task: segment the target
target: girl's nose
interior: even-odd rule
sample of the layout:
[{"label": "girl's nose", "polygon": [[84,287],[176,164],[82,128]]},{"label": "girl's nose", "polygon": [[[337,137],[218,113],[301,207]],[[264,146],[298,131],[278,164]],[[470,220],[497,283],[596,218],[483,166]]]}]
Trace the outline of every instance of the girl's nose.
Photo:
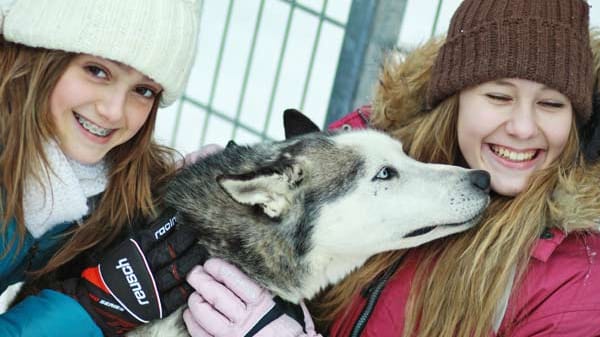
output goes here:
[{"label": "girl's nose", "polygon": [[512,112],[506,124],[506,132],[513,136],[522,139],[528,139],[536,136],[539,130],[538,125],[536,120],[535,109],[531,104],[528,103],[524,104],[519,104]]},{"label": "girl's nose", "polygon": [[124,116],[127,97],[127,92],[120,90],[114,90],[104,95],[96,104],[97,113],[103,118],[107,121],[112,124],[119,122]]}]

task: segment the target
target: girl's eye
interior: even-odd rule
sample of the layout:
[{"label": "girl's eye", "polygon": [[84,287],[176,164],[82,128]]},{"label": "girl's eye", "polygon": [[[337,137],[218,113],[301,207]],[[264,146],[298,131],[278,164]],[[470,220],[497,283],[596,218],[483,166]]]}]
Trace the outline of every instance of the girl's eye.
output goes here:
[{"label": "girl's eye", "polygon": [[105,79],[109,78],[108,77],[108,72],[102,68],[98,66],[92,65],[88,65],[90,66],[86,66],[86,69],[89,73],[98,78]]},{"label": "girl's eye", "polygon": [[557,108],[555,109],[561,108],[565,106],[565,104],[559,101],[543,101],[539,102],[540,105],[551,108]]},{"label": "girl's eye", "polygon": [[397,172],[394,168],[390,167],[384,167],[380,169],[376,175],[372,180],[388,180],[397,176],[399,176]]},{"label": "girl's eye", "polygon": [[506,95],[495,93],[487,93],[486,96],[487,97],[495,101],[506,102],[511,101],[512,99],[511,97]]},{"label": "girl's eye", "polygon": [[156,97],[157,93],[152,89],[145,87],[137,87],[136,90],[137,93],[142,96],[146,98],[152,98]]}]

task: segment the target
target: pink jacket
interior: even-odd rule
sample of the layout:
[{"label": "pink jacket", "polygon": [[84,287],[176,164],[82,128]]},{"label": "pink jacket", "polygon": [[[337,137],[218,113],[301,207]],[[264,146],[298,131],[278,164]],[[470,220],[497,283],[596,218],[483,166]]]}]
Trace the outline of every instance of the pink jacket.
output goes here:
[{"label": "pink jacket", "polygon": [[[521,285],[513,290],[497,336],[526,337],[524,336],[583,337],[600,336],[600,261],[596,253],[600,251],[600,234],[579,235],[575,234],[567,236],[554,229],[548,237],[540,238],[533,252],[529,268]],[[361,336],[366,337],[400,337],[403,330],[404,311],[411,284],[419,258],[419,250],[414,250],[407,255],[403,265],[402,272],[396,273],[386,286]],[[346,317],[338,319],[332,327],[330,336],[348,336],[366,302],[364,297],[357,294]]]},{"label": "pink jacket", "polygon": [[[580,234],[576,233],[567,235],[555,228],[546,232],[538,241],[532,253],[532,257],[524,278],[518,287],[512,289],[508,304],[496,336],[524,337],[542,336],[565,337],[583,337],[600,336],[600,258],[597,254],[600,250],[600,233]],[[395,274],[387,283],[360,337],[400,337],[403,330],[404,310],[420,254],[419,249],[413,249],[405,257],[402,266],[402,271]],[[331,337],[349,336],[366,303],[366,298],[357,293],[347,314],[335,321],[330,332]],[[370,112],[370,107],[362,107],[331,125],[330,129],[342,128],[347,129],[364,128]]]}]

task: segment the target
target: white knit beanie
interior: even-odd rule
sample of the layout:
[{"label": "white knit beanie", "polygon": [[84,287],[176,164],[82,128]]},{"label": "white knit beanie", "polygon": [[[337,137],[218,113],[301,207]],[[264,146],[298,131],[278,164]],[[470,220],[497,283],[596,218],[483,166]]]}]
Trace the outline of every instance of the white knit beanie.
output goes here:
[{"label": "white knit beanie", "polygon": [[33,47],[62,50],[70,52],[90,54],[123,63],[134,68],[155,81],[162,86],[164,90],[160,104],[166,106],[174,102],[183,92],[195,57],[199,22],[199,0],[0,0],[0,33],[4,36],[5,40]]}]

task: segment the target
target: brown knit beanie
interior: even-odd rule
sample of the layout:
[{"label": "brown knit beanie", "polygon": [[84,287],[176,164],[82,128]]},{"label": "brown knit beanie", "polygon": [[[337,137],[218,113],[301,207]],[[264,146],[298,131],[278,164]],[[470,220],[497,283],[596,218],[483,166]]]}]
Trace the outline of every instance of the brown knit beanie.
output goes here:
[{"label": "brown knit beanie", "polygon": [[521,78],[544,84],[560,92],[569,98],[578,117],[584,122],[589,119],[592,109],[592,89],[593,85],[592,56],[589,39],[589,6],[584,0],[464,0],[456,11],[452,18],[445,43],[441,48],[434,65],[427,95],[427,103],[431,109],[443,100],[465,88],[500,78]]}]

